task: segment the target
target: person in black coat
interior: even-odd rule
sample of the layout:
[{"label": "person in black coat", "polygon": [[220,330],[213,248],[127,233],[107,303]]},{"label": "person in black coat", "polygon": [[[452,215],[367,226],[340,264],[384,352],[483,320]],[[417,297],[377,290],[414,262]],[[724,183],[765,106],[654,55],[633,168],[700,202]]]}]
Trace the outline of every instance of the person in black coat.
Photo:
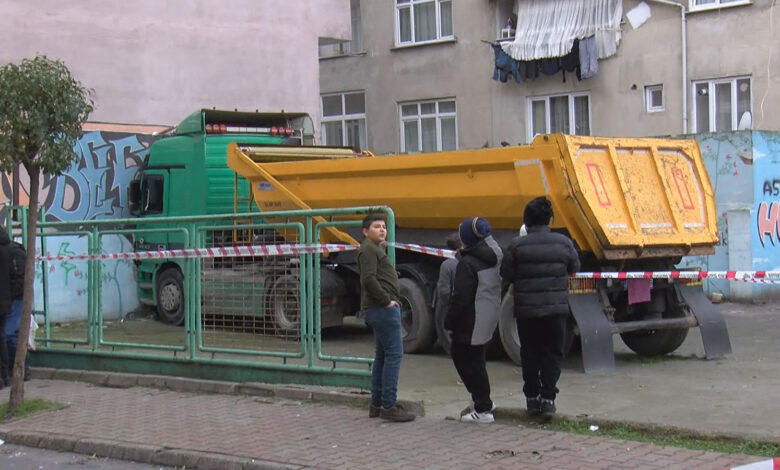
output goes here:
[{"label": "person in black coat", "polygon": [[527,236],[515,238],[505,252],[501,267],[502,280],[512,284],[514,299],[514,310],[520,342],[523,382],[523,391],[526,397],[528,414],[532,416],[541,414],[546,419],[551,419],[555,412],[554,401],[558,392],[557,384],[561,371],[560,365],[564,354],[563,347],[569,310],[568,299],[568,276],[580,269],[579,257],[571,239],[564,235],[550,230],[549,223],[553,215],[551,203],[546,197],[537,197],[529,202],[524,209],[523,221],[527,230]]}]

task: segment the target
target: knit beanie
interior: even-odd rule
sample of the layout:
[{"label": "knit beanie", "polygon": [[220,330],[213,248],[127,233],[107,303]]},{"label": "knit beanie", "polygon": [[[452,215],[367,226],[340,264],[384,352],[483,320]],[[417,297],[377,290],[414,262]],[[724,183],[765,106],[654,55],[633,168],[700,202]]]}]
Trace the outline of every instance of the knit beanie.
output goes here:
[{"label": "knit beanie", "polygon": [[527,203],[524,210],[523,219],[523,223],[528,227],[542,225],[548,225],[553,215],[552,207],[550,202],[546,197],[542,196],[533,199]]},{"label": "knit beanie", "polygon": [[480,217],[472,217],[464,220],[459,227],[459,236],[464,245],[468,247],[475,245],[477,243],[490,233],[491,228],[487,220]]}]

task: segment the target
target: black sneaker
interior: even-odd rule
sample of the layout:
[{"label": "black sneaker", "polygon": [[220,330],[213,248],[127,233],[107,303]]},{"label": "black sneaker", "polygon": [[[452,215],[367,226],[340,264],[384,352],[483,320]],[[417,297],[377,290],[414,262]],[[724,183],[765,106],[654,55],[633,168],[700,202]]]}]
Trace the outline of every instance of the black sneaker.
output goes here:
[{"label": "black sneaker", "polygon": [[32,378],[30,369],[25,369],[24,373],[24,377],[23,379],[26,383],[26,381],[30,381]]},{"label": "black sneaker", "polygon": [[401,405],[397,404],[389,409],[381,408],[380,413],[380,418],[390,421],[399,422],[406,422],[413,421],[416,417],[416,415],[406,410],[401,406]]},{"label": "black sneaker", "polygon": [[376,418],[380,416],[381,408],[381,407],[374,406],[370,404],[369,407],[369,417],[372,418]]},{"label": "black sneaker", "polygon": [[541,398],[540,412],[543,419],[548,420],[552,419],[556,411],[556,406],[555,408],[554,400]]},{"label": "black sneaker", "polygon": [[527,397],[526,404],[527,402],[527,415],[532,417],[538,415],[542,412],[541,405],[541,400],[539,396],[535,397]]}]

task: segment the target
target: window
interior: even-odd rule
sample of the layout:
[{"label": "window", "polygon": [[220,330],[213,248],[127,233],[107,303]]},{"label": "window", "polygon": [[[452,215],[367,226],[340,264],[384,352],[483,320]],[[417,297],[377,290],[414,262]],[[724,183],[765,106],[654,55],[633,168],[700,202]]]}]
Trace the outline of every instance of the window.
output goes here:
[{"label": "window", "polygon": [[513,40],[515,35],[515,25],[517,25],[517,15],[513,12],[515,1],[513,0],[498,0],[496,3],[496,24],[497,38],[499,41],[506,40]]},{"label": "window", "polygon": [[456,114],[456,105],[454,99],[444,99],[400,104],[401,152],[409,153],[428,152],[457,149]]},{"label": "window", "polygon": [[730,6],[734,6],[750,4],[752,0],[690,0],[690,10],[693,11],[702,10],[713,9]]},{"label": "window", "polygon": [[590,111],[589,96],[583,93],[529,98],[529,141],[537,134],[555,133],[559,132],[576,135],[590,135]]},{"label": "window", "polygon": [[406,45],[430,42],[453,38],[452,17],[452,0],[396,0],[396,45]]},{"label": "window", "polygon": [[344,41],[319,45],[319,58],[345,55],[353,53],[363,52],[360,7],[360,0],[350,0],[351,26],[351,41]]},{"label": "window", "polygon": [[322,139],[324,145],[358,147],[362,149],[366,148],[366,128],[364,92],[355,92],[322,95]]},{"label": "window", "polygon": [[664,111],[664,106],[663,85],[645,86],[645,99],[646,111],[649,113]]},{"label": "window", "polygon": [[693,130],[697,133],[727,131],[736,130],[739,121],[746,112],[751,112],[751,77],[738,77],[727,79],[717,79],[693,82],[694,107],[693,112]]}]

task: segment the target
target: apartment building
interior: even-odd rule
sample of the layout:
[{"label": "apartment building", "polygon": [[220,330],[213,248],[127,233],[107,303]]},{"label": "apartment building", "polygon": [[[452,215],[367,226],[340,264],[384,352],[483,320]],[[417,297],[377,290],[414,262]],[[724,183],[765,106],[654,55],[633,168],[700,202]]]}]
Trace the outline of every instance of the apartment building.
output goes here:
[{"label": "apartment building", "polygon": [[0,5],[0,65],[40,54],[63,61],[83,85],[94,90],[95,109],[89,119],[102,122],[175,125],[194,110],[205,107],[222,109],[307,111],[318,120],[320,95],[319,91],[317,45],[320,38],[350,39],[349,0],[283,0],[191,0],[187,1],[125,0],[3,0]]},{"label": "apartment building", "polygon": [[[320,73],[322,142],[329,145],[356,145],[383,154],[474,148],[529,142],[535,134],[551,132],[612,136],[649,136],[751,129],[780,130],[780,58],[778,54],[780,13],[771,0],[351,0],[351,42],[320,42]],[[502,55],[502,69],[496,69],[496,57]]]}]

